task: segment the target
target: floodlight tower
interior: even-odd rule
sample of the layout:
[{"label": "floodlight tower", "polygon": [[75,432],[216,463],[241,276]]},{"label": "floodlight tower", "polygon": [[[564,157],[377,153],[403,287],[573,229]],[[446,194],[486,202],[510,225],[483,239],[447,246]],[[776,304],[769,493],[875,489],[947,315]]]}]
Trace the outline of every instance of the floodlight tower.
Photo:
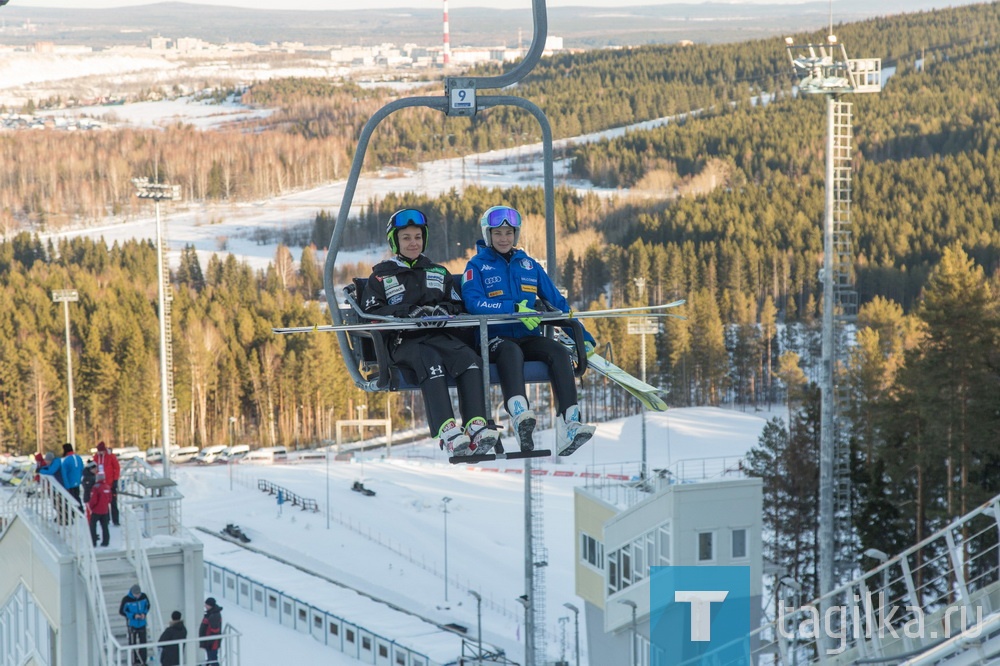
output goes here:
[{"label": "floodlight tower", "polygon": [[[849,444],[838,429],[836,390],[836,367],[843,359],[838,356],[834,326],[856,316],[857,295],[853,288],[850,219],[851,187],[851,103],[843,100],[843,96],[853,93],[878,93],[882,85],[880,59],[848,59],[845,49],[832,34],[832,26],[826,44],[796,46],[791,38],[786,38],[786,49],[798,80],[799,93],[826,95],[827,109],[826,195],[823,241],[824,256],[821,277],[823,288],[821,394],[819,555],[818,574],[821,595],[833,589],[836,571],[851,564],[837,558],[844,549],[839,547],[850,534],[850,465]],[[840,320],[835,322],[835,308]]]},{"label": "floodlight tower", "polygon": [[180,186],[152,182],[147,178],[132,178],[139,199],[153,199],[155,210],[158,283],[160,352],[162,467],[164,478],[169,478],[170,451],[175,439],[175,423],[176,401],[173,390],[173,366],[171,328],[171,308],[172,296],[169,283],[169,273],[165,259],[166,249],[163,237],[160,210],[160,202],[166,200],[175,200],[180,198]]}]

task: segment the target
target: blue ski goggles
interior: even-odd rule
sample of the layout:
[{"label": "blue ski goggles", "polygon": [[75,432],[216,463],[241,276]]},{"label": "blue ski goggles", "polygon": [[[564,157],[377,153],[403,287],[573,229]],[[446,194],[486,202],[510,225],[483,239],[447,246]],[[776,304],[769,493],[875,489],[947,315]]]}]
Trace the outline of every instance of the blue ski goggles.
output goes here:
[{"label": "blue ski goggles", "polygon": [[502,206],[491,208],[485,215],[486,221],[486,226],[493,228],[497,228],[506,224],[514,228],[519,228],[521,225],[521,216],[518,211],[510,207]]},{"label": "blue ski goggles", "polygon": [[426,216],[420,211],[415,209],[406,209],[396,212],[392,217],[391,221],[393,228],[400,229],[409,226],[427,227],[427,221]]}]

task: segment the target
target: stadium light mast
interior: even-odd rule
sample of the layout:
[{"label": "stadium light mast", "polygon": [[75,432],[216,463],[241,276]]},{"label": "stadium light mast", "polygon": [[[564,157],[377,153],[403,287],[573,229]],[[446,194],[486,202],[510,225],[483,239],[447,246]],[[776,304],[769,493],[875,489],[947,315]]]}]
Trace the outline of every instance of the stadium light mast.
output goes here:
[{"label": "stadium light mast", "polygon": [[180,198],[180,186],[152,182],[147,178],[132,178],[139,199],[153,199],[155,208],[159,309],[160,363],[161,385],[161,427],[163,478],[169,478],[169,460],[170,446],[173,442],[175,402],[173,394],[172,359],[172,342],[169,334],[170,328],[170,302],[173,298],[169,295],[168,272],[165,265],[165,253],[160,212],[160,202],[166,200],[175,200]]},{"label": "stadium light mast", "polygon": [[[77,290],[64,289],[52,291],[53,302],[61,302],[63,306],[65,323],[65,334],[67,369],[68,408],[67,421],[67,441],[75,448],[75,416],[72,361],[71,339],[70,334],[69,303],[79,301],[79,295]],[[4,1],[0,0],[0,6],[4,5]]]},{"label": "stadium light mast", "polygon": [[841,99],[849,93],[880,93],[882,86],[881,59],[848,59],[844,47],[833,33],[831,27],[826,44],[796,46],[791,36],[785,39],[787,52],[798,81],[799,93],[825,95],[827,110],[826,193],[823,235],[823,269],[820,274],[823,290],[821,392],[819,553],[818,576],[821,596],[832,590],[838,565],[837,543],[849,535],[850,524],[849,503],[850,499],[849,446],[845,438],[838,438],[836,383],[835,307],[839,306],[840,321],[852,318],[857,309],[857,295],[853,288],[850,219],[851,185],[851,103]]}]

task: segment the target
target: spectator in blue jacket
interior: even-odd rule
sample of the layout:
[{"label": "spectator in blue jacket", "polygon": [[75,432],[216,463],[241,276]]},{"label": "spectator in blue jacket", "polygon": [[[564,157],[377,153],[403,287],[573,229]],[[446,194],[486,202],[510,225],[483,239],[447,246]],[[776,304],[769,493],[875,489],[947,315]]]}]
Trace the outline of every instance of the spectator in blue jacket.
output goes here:
[{"label": "spectator in blue jacket", "polygon": [[[139,584],[134,584],[122,599],[120,605],[119,614],[126,618],[129,645],[139,645],[147,642],[147,629],[148,623],[147,618],[150,608],[150,603],[146,594],[142,592]],[[134,654],[140,664],[145,664],[147,659],[147,648],[138,648]]]},{"label": "spectator in blue jacket", "polygon": [[66,442],[63,446],[63,456],[61,460],[61,466],[62,482],[67,491],[76,499],[82,511],[83,506],[81,496],[81,487],[84,465],[82,458],[74,452],[73,445]]},{"label": "spectator in blue jacket", "polygon": [[[522,450],[532,450],[534,446],[532,438],[536,417],[527,400],[523,368],[524,361],[537,360],[547,364],[555,398],[558,416],[556,422],[558,456],[570,455],[592,437],[596,427],[581,423],[571,357],[563,345],[542,335],[539,317],[524,317],[517,323],[489,325],[489,360],[498,366],[505,405]],[[568,312],[570,307],[538,261],[516,247],[523,221],[518,211],[508,206],[493,206],[482,215],[480,222],[483,239],[477,242],[477,254],[467,263],[462,290],[466,310],[474,314],[506,314],[535,312],[536,300],[541,300],[561,311]],[[588,352],[595,347],[594,337],[584,331]]]},{"label": "spectator in blue jacket", "polygon": [[[51,453],[45,454],[49,464],[39,470],[39,474],[53,476],[66,490],[69,494],[75,498],[81,511],[83,510],[83,504],[80,493],[84,467],[83,462],[79,455],[75,454],[71,443],[66,443],[63,447],[64,452],[62,458],[55,458]],[[65,517],[63,514],[62,507],[57,504],[57,508],[59,512],[60,522],[64,522]]]},{"label": "spectator in blue jacket", "polygon": [[52,452],[47,452],[44,457],[45,464],[38,467],[38,473],[41,475],[51,476],[61,485],[65,487],[63,482],[61,468],[62,462],[62,458],[56,458]]}]

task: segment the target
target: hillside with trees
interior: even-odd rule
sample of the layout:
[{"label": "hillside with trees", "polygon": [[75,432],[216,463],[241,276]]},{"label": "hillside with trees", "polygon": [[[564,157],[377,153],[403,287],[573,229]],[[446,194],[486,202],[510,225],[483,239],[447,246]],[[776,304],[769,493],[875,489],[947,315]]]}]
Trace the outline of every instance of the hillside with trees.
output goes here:
[{"label": "hillside with trees", "polygon": [[[747,465],[766,480],[771,558],[808,583],[816,546],[802,526],[814,524],[821,295],[817,277],[822,255],[825,119],[821,100],[795,98],[782,43],[765,40],[740,44],[603,51],[547,59],[518,89],[547,111],[559,137],[677,113],[690,113],[684,121],[573,149],[575,173],[599,184],[632,188],[612,199],[561,188],[556,197],[558,276],[578,308],[597,303],[619,306],[686,298],[685,320],[670,320],[647,352],[650,379],[669,390],[670,405],[730,405],[742,409],[786,404],[790,418],[770,426]],[[996,72],[1000,70],[1000,4],[994,3],[843,25],[836,30],[852,56],[881,57],[897,67],[882,94],[854,97],[854,270],[861,305],[844,383],[850,385],[858,544],[894,553],[996,493],[1000,428],[1000,159]],[[145,242],[111,247],[80,239],[45,245],[23,232],[0,244],[0,447],[19,452],[56,447],[65,437],[63,322],[49,292],[72,284],[82,295],[72,314],[79,434],[148,446],[158,439],[155,251]],[[387,98],[343,86],[289,81],[255,85],[246,99],[283,109],[238,135],[175,127],[159,133],[130,130],[100,134],[9,133],[0,136],[2,227],[129,213],[135,205],[129,178],[152,174],[182,184],[189,199],[259,197],[344,175],[359,126]],[[332,336],[274,337],[271,326],[321,323],[327,319],[314,298],[321,281],[316,256],[331,236],[333,215],[318,214],[300,266],[281,248],[269,270],[257,273],[231,259],[214,259],[202,270],[191,250],[174,276],[174,339],[179,443],[210,444],[233,438],[261,444],[316,440],[364,401],[374,418],[388,405],[351,387]],[[438,221],[428,251],[459,272],[476,237],[478,212],[502,200],[526,215],[522,244],[536,256],[544,253],[542,188],[531,186],[503,191],[476,187],[435,198],[410,193],[369,202],[344,235],[353,246],[382,241],[381,222],[389,210],[418,205]],[[380,126],[367,167],[534,141],[529,119],[498,108],[471,122],[416,111]],[[639,374],[639,342],[620,319],[594,322],[595,338],[612,344],[616,363]],[[635,404],[587,376],[582,399],[591,419],[634,411]],[[367,273],[367,266],[343,266],[340,277]],[[750,102],[765,91],[777,95],[767,105]]]}]

